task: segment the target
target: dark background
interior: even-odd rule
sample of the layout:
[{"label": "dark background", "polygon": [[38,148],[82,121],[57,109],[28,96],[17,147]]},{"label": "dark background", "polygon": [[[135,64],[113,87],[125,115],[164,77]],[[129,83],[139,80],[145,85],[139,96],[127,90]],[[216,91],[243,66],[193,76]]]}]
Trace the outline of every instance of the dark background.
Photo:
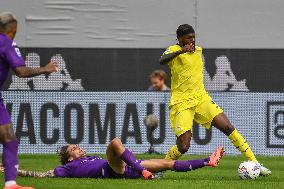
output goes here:
[{"label": "dark background", "polygon": [[[41,65],[48,63],[53,55],[58,54],[62,54],[72,79],[82,79],[82,85],[86,91],[146,91],[150,84],[148,76],[154,69],[163,69],[169,74],[168,67],[159,65],[158,60],[165,49],[125,49],[121,48],[117,49],[101,49],[71,48],[21,48],[23,57],[32,52],[40,54]],[[215,60],[217,56],[225,55],[230,59],[232,70],[237,80],[246,79],[248,88],[252,92],[284,92],[284,64],[282,63],[284,59],[284,49],[204,49],[205,63],[206,69],[210,76],[214,76],[216,69]],[[7,89],[11,81],[10,77],[3,88]],[[168,79],[167,84],[171,85]]]}]

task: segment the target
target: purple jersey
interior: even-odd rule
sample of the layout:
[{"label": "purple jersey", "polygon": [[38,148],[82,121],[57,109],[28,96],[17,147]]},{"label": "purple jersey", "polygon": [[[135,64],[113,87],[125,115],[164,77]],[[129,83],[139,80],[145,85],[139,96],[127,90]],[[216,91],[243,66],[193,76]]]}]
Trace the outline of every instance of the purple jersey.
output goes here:
[{"label": "purple jersey", "polygon": [[68,177],[99,178],[138,178],[142,176],[139,172],[128,166],[125,167],[125,174],[121,175],[114,172],[109,165],[107,160],[101,158],[97,156],[91,156],[93,157],[78,158],[80,159],[73,160],[73,161],[62,166],[56,167],[54,171],[55,176],[60,177]]},{"label": "purple jersey", "polygon": [[5,108],[3,100],[1,94],[2,87],[8,76],[9,70],[11,67],[14,71],[16,69],[14,68],[21,66],[25,66],[25,63],[18,48],[14,42],[7,36],[4,34],[0,33],[0,126],[3,125],[10,124],[11,122],[10,116],[6,108]]},{"label": "purple jersey", "polygon": [[[25,63],[22,57],[18,47],[16,45],[7,35],[0,33],[0,92],[2,89],[3,85],[6,80],[8,76],[9,70],[11,67],[14,71],[16,67],[25,66]],[[1,98],[1,93],[0,96]]]}]

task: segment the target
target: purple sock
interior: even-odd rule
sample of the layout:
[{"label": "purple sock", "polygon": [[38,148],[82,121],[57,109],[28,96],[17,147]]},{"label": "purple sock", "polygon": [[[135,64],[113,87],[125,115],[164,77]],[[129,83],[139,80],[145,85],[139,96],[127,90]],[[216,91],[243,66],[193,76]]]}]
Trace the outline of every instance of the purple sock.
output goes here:
[{"label": "purple sock", "polygon": [[4,172],[5,178],[5,182],[10,181],[16,181],[18,163],[18,159],[17,155],[18,149],[18,141],[16,140],[14,140],[3,144],[3,153],[2,162],[5,169],[5,174]]},{"label": "purple sock", "polygon": [[127,149],[125,147],[125,150],[121,156],[120,158],[128,165],[131,166],[137,170],[142,173],[142,172],[144,169],[136,159],[133,153]]},{"label": "purple sock", "polygon": [[173,167],[173,171],[178,172],[185,172],[197,169],[203,167],[208,164],[209,160],[209,158],[207,158],[205,159],[194,160],[182,161],[176,160]]}]

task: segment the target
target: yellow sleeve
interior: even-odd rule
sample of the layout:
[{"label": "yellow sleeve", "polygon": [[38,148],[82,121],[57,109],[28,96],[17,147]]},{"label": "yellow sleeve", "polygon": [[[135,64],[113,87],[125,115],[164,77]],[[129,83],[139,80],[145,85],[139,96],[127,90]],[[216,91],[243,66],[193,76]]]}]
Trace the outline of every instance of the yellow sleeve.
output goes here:
[{"label": "yellow sleeve", "polygon": [[169,46],[163,54],[163,55],[172,53],[177,51],[181,49],[180,47],[176,45],[171,45],[173,46]]},{"label": "yellow sleeve", "polygon": [[170,46],[164,51],[163,55],[172,53],[173,52],[171,48],[171,46]]},{"label": "yellow sleeve", "polygon": [[[181,49],[182,48],[178,45],[171,45],[173,46],[169,46],[163,54],[162,56],[168,54],[175,52]],[[172,62],[175,58],[174,58],[166,63],[168,64],[166,65],[170,66]]]}]

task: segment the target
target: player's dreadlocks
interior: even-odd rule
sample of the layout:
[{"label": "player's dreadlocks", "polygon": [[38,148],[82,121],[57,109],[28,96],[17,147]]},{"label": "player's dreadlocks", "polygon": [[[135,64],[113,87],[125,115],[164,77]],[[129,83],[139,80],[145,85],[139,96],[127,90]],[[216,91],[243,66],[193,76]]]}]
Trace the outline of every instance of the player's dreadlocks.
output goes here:
[{"label": "player's dreadlocks", "polygon": [[181,36],[192,33],[196,33],[195,32],[192,26],[188,24],[182,24],[184,25],[180,25],[177,29],[176,31],[177,37],[178,38]]},{"label": "player's dreadlocks", "polygon": [[64,145],[66,146],[63,146],[57,150],[57,153],[60,158],[60,161],[62,165],[65,165],[68,161],[68,160],[70,157],[70,155],[67,150],[68,146],[69,145]]}]

